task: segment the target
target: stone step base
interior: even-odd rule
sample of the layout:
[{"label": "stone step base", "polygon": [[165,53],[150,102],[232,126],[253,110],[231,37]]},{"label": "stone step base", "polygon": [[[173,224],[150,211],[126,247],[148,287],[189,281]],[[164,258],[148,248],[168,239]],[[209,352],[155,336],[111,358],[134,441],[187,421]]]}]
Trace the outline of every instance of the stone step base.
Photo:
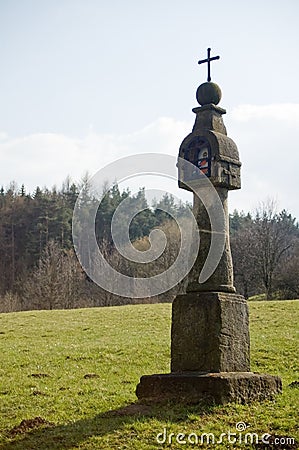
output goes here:
[{"label": "stone step base", "polygon": [[136,390],[136,394],[139,400],[150,402],[163,402],[169,400],[182,403],[193,404],[204,402],[214,404],[224,404],[229,402],[246,403],[274,398],[274,396],[282,391],[282,383],[279,377],[266,374],[262,374],[250,372],[225,372],[213,373],[191,372],[174,372],[167,374],[162,374],[146,375],[142,376]]}]

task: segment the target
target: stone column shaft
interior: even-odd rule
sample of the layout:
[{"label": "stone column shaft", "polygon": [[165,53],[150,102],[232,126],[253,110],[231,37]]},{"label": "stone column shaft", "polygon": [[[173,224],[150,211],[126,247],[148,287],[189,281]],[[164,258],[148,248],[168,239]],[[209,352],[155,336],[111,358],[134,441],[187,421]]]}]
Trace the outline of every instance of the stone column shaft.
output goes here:
[{"label": "stone column shaft", "polygon": [[216,190],[221,200],[224,213],[224,225],[221,231],[224,235],[225,243],[222,255],[218,265],[215,271],[207,281],[201,284],[198,281],[199,276],[205,263],[210,248],[211,240],[211,236],[214,231],[211,228],[210,220],[206,209],[198,196],[194,195],[194,199],[193,212],[197,222],[200,235],[200,246],[197,258],[191,272],[188,277],[187,292],[205,292],[209,291],[230,292],[235,292],[235,289],[233,285],[233,268],[229,236],[229,227],[228,204],[227,200],[228,196],[228,192],[227,189],[217,187]]}]

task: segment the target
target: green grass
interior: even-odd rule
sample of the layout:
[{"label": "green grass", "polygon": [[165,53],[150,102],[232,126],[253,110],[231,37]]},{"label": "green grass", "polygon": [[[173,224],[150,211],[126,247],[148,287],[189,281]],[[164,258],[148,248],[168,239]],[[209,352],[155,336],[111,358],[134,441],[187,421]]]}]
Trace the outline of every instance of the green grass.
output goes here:
[{"label": "green grass", "polygon": [[[283,380],[283,393],[274,401],[247,405],[233,404],[222,406],[175,406],[170,404],[137,410],[123,409],[136,401],[135,388],[141,375],[146,374],[169,372],[171,304],[133,305],[119,307],[56,311],[36,311],[4,314],[0,314],[0,330],[1,362],[0,367],[1,433],[0,450],[37,449],[41,450],[70,449],[121,449],[204,448],[252,448],[241,444],[220,444],[212,446],[170,443],[158,445],[155,437],[166,428],[168,433],[215,433],[217,438],[223,432],[235,432],[235,423],[242,421],[250,424],[247,431],[261,434],[266,432],[295,438],[299,441],[297,424],[299,388],[288,386],[291,382],[299,380],[298,353],[298,301],[276,302],[250,302],[251,330],[251,352],[252,370],[281,376]],[[44,426],[13,435],[8,432],[24,419],[32,419],[38,416],[50,422],[53,426]],[[85,378],[86,374],[96,374]]]}]

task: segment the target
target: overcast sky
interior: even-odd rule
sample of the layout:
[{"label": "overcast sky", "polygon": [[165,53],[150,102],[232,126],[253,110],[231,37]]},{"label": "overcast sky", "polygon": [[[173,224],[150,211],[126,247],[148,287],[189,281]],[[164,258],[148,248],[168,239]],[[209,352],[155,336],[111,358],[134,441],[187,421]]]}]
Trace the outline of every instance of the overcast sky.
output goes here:
[{"label": "overcast sky", "polygon": [[298,182],[299,151],[297,133],[299,126],[299,92],[298,85],[299,63],[299,0],[204,1],[196,0],[0,0],[0,185],[7,186],[12,179],[32,192],[36,186],[60,185],[68,174],[77,182],[87,169],[92,173],[107,163],[126,155],[147,152],[163,152],[176,156],[182,139],[191,131],[195,117],[191,109],[197,106],[195,94],[198,85],[206,80],[206,68],[197,64],[197,60],[205,58],[207,47],[211,47],[213,55],[220,54],[220,60],[212,63],[212,80],[220,85],[223,95],[220,105],[227,110],[224,120],[230,137],[237,143],[242,163],[242,190],[230,193],[230,209],[251,210],[267,197],[276,198],[280,209],[286,208],[299,219]]}]

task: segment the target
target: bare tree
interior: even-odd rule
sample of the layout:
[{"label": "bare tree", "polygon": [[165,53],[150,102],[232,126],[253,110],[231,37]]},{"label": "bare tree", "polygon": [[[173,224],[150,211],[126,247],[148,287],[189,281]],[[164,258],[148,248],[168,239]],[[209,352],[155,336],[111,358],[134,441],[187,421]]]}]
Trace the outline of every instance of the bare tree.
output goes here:
[{"label": "bare tree", "polygon": [[243,292],[245,296],[250,295],[250,291],[259,290],[260,281],[264,288],[267,299],[272,299],[275,279],[278,277],[292,247],[298,231],[295,225],[295,219],[284,210],[278,213],[276,211],[276,203],[272,200],[268,200],[257,209],[252,220],[239,230],[233,238],[232,243],[236,279],[240,282],[243,287]]},{"label": "bare tree", "polygon": [[254,247],[256,253],[255,264],[259,268],[264,286],[266,291],[266,295],[267,299],[271,299],[273,295],[273,287],[274,277],[279,270],[284,258],[294,242],[294,219],[284,210],[279,213],[276,212],[276,207],[275,202],[269,200],[260,207],[256,214],[254,225],[255,244]]},{"label": "bare tree", "polygon": [[297,238],[288,257],[282,266],[281,270],[277,276],[277,285],[281,298],[286,299],[295,298],[299,298],[299,238]]},{"label": "bare tree", "polygon": [[256,265],[255,242],[254,223],[247,223],[243,226],[231,237],[231,245],[234,269],[235,285],[238,291],[247,299],[251,296],[255,295],[263,290],[262,284],[262,280],[260,271]]},{"label": "bare tree", "polygon": [[74,255],[72,250],[67,251],[60,248],[58,244],[52,240],[50,240],[42,254],[37,268],[33,271],[32,275],[26,282],[24,286],[24,296],[25,309],[40,309],[69,308],[78,307],[82,290],[82,283],[84,279],[80,266]]}]

